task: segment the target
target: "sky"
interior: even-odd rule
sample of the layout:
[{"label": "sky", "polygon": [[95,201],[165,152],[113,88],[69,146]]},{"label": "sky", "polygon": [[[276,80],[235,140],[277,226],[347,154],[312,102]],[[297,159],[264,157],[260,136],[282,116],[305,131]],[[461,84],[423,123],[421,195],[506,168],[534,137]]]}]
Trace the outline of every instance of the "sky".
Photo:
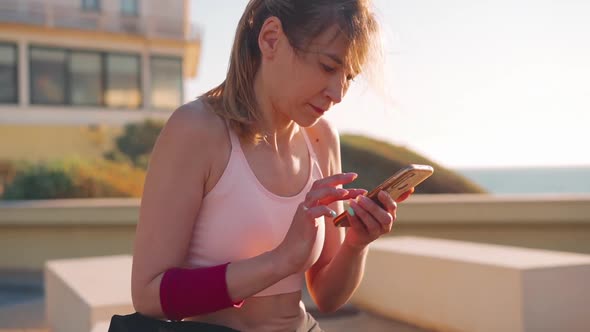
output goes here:
[{"label": "sky", "polygon": [[[372,0],[381,25],[384,45],[386,89],[390,102],[374,93],[362,80],[355,82],[342,102],[324,115],[340,132],[361,134],[410,148],[444,166],[455,168],[535,167],[560,166],[590,166],[590,19],[590,1],[582,0],[411,0]],[[185,97],[189,100],[221,82],[225,76],[235,29],[247,0],[190,0],[191,20],[201,27],[203,34],[201,59],[197,77],[185,83]]]}]

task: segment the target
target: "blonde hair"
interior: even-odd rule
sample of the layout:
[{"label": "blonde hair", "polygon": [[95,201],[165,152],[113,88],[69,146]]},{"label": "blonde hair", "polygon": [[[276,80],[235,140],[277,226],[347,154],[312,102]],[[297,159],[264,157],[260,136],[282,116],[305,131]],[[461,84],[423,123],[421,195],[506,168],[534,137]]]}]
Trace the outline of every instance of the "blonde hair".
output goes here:
[{"label": "blonde hair", "polygon": [[371,10],[369,0],[250,0],[238,24],[231,54],[228,71],[224,82],[201,96],[217,114],[229,121],[231,127],[243,138],[257,142],[261,139],[258,125],[263,118],[257,104],[253,84],[261,59],[258,38],[262,25],[267,18],[274,16],[281,21],[283,31],[294,49],[298,51],[306,51],[313,39],[328,28],[336,25],[348,43],[348,53],[344,60],[346,65],[355,75],[361,73],[372,55],[377,55],[380,45],[378,38],[378,23]]}]

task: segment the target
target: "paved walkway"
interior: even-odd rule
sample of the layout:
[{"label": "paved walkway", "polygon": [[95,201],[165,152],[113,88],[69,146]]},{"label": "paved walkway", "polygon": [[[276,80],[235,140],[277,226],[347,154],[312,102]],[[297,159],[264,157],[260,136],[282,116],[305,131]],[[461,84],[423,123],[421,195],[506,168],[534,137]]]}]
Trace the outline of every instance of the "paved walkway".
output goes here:
[{"label": "paved walkway", "polygon": [[321,328],[328,332],[354,332],[358,331],[379,332],[428,332],[428,331],[417,327],[369,313],[359,309],[350,304],[346,304],[334,313],[326,314],[319,312],[307,291],[304,291],[303,298],[307,311],[313,315],[319,323]]},{"label": "paved walkway", "polygon": [[326,319],[318,319],[320,326],[327,332],[354,332],[358,331],[375,332],[427,332],[427,330],[422,329],[396,321],[377,316],[366,312],[361,311],[357,315]]}]

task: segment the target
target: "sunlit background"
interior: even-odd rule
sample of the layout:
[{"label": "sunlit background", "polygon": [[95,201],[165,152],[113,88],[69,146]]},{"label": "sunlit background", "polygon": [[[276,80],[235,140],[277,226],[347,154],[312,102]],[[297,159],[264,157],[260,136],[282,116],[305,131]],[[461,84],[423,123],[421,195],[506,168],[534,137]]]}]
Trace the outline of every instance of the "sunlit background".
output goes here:
[{"label": "sunlit background", "polygon": [[[386,104],[360,83],[354,85],[342,103],[326,115],[342,132],[356,132],[410,147],[447,166],[457,168],[578,166],[590,166],[590,155],[586,146],[590,139],[590,37],[590,2],[579,0],[552,1],[544,0],[495,1],[375,0],[374,4],[382,24],[385,43],[387,87],[395,104]],[[225,73],[235,28],[247,0],[191,0],[191,17],[203,28],[203,50],[198,76],[185,85],[185,99],[189,100],[222,81]]]},{"label": "sunlit background", "polygon": [[[391,238],[406,236],[460,241],[460,249],[441,248],[426,239],[403,240],[402,265],[368,261],[367,283],[380,286],[370,305],[356,313],[346,308],[350,319],[328,331],[358,331],[351,321],[376,331],[374,320],[356,320],[382,300],[385,310],[417,304],[416,314],[401,320],[418,325],[431,318],[442,329],[451,327],[440,315],[440,308],[456,310],[458,321],[474,320],[474,326],[454,330],[484,331],[530,330],[549,321],[590,324],[584,308],[588,308],[588,256],[581,263],[564,252],[590,254],[590,155],[588,151],[590,116],[590,0],[473,0],[373,0],[383,30],[385,99],[360,79],[355,82],[343,102],[325,115],[340,131],[343,170],[360,173],[354,184],[369,190],[408,162],[433,163],[435,172],[400,209]],[[129,295],[131,258],[143,187],[152,149],[162,127],[175,109],[223,81],[237,24],[247,0],[0,0],[0,330],[67,331],[53,328],[55,324],[66,323],[72,332],[87,331],[73,322],[86,319],[77,313],[99,309],[105,317],[94,317],[95,332],[107,330],[109,315],[134,310]],[[434,272],[428,273],[407,255],[411,246]],[[79,257],[64,274],[50,262]],[[425,293],[445,301],[429,313]],[[391,331],[400,318],[394,315],[383,321],[383,331]],[[528,274],[506,279],[506,272],[518,265]],[[475,268],[473,275],[456,268],[460,260]],[[507,322],[513,313],[518,330],[496,326]],[[104,265],[85,265],[107,255]],[[324,317],[321,326],[329,326],[331,317]],[[557,331],[578,331],[571,328],[548,328]],[[199,153],[200,142],[194,142],[194,153]],[[409,301],[391,301],[409,295]],[[495,316],[500,309],[512,312]],[[446,254],[448,265],[439,264]],[[397,276],[381,283],[388,274]],[[492,251],[486,244],[500,245]],[[382,293],[397,289],[401,294]]]}]

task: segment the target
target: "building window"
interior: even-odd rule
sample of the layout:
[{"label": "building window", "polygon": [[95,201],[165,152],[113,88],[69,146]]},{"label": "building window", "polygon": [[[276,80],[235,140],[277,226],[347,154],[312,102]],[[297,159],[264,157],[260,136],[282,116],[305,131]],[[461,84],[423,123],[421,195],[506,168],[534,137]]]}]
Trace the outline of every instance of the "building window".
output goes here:
[{"label": "building window", "polygon": [[17,61],[17,49],[15,44],[10,44],[0,43],[0,103],[16,103],[18,98]]},{"label": "building window", "polygon": [[69,79],[71,88],[70,91],[70,102],[74,105],[88,105],[95,106],[102,105],[103,85],[103,74],[102,58],[100,53],[71,51],[69,59]]},{"label": "building window", "polygon": [[[94,106],[103,106],[115,108],[140,108],[142,96],[140,86],[140,61],[138,55],[128,54],[114,54],[110,53],[31,46],[30,51],[30,74],[31,104],[58,105]],[[0,58],[2,53],[0,48]]]},{"label": "building window", "polygon": [[66,71],[66,51],[62,49],[56,49],[33,47],[30,50],[31,103],[36,104],[66,104],[66,92],[67,88]]},{"label": "building window", "polygon": [[182,70],[182,59],[174,57],[160,57],[154,56],[150,58],[151,86],[150,97],[151,105],[155,108],[173,110],[182,104],[183,93]]},{"label": "building window", "polygon": [[82,9],[86,11],[101,11],[100,0],[82,0]]},{"label": "building window", "polygon": [[121,0],[121,13],[126,16],[138,16],[138,0]]},{"label": "building window", "polygon": [[106,61],[106,80],[105,103],[108,107],[129,108],[138,108],[141,104],[140,79],[140,62],[139,57],[134,55],[112,54],[107,54]]}]

